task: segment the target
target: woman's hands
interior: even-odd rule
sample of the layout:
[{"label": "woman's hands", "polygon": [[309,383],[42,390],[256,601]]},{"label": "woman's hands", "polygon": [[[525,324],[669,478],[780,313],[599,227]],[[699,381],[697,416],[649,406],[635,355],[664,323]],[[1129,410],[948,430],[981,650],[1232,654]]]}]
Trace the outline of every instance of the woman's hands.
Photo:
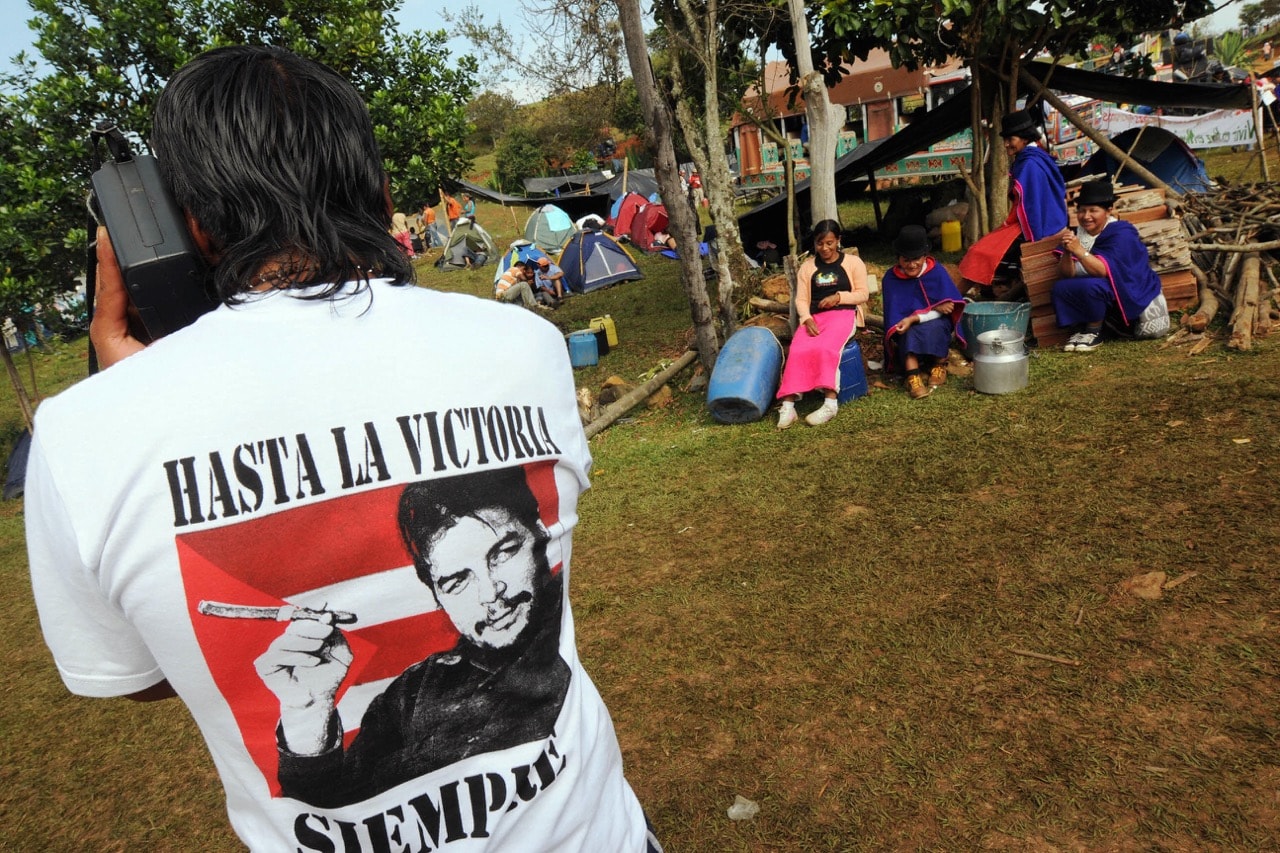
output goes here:
[{"label": "woman's hands", "polygon": [[1062,233],[1061,242],[1062,248],[1074,257],[1079,259],[1088,254],[1081,243],[1077,234],[1074,230],[1069,229],[1065,229]]},{"label": "woman's hands", "polygon": [[804,321],[803,325],[805,329],[810,336],[818,336],[820,330],[815,320],[811,317]]},{"label": "woman's hands", "polygon": [[823,310],[830,310],[836,308],[842,303],[838,292],[827,296],[820,300],[819,307]]}]

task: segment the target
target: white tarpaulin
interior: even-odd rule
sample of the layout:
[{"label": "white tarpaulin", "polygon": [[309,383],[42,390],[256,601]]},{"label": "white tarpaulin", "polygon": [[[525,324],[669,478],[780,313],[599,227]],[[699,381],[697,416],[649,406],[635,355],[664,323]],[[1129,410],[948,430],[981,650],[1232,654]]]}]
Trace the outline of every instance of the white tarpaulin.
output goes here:
[{"label": "white tarpaulin", "polygon": [[1102,107],[1099,128],[1111,138],[1127,130],[1146,125],[1155,125],[1172,133],[1193,149],[1201,149],[1242,145],[1253,145],[1256,141],[1256,131],[1252,112],[1247,110],[1224,109],[1193,116],[1166,116],[1133,113],[1116,107]]}]

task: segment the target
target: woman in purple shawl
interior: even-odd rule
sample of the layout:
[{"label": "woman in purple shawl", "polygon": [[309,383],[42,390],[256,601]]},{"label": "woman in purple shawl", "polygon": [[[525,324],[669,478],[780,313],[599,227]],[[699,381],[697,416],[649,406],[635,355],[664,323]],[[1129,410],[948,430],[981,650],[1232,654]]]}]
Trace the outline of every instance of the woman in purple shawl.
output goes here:
[{"label": "woman in purple shawl", "polygon": [[1001,265],[1020,266],[1020,246],[1023,241],[1032,242],[1060,234],[1068,225],[1065,183],[1057,163],[1049,152],[1040,146],[1043,141],[1042,133],[1028,109],[1008,114],[1003,118],[1001,135],[1010,161],[1009,190],[1011,208],[1005,223],[973,244],[960,262],[959,268],[963,279],[990,287]]},{"label": "woman in purple shawl", "polygon": [[[908,392],[913,399],[922,398],[946,381],[948,352],[952,336],[956,334],[965,303],[947,271],[927,254],[930,247],[926,229],[912,225],[903,228],[894,243],[898,263],[884,276],[883,297],[885,320],[885,363],[894,365],[906,374]],[[925,366],[929,368],[927,382],[924,376]]]},{"label": "woman in purple shawl", "polygon": [[1079,229],[1063,233],[1059,263],[1060,278],[1053,286],[1051,297],[1059,327],[1074,327],[1075,331],[1064,347],[1065,351],[1088,352],[1101,346],[1103,321],[1111,314],[1126,332],[1141,337],[1156,337],[1165,333],[1170,325],[1160,279],[1150,267],[1148,250],[1131,223],[1110,217],[1110,209],[1116,200],[1110,179],[1100,179],[1083,184],[1076,201]]}]

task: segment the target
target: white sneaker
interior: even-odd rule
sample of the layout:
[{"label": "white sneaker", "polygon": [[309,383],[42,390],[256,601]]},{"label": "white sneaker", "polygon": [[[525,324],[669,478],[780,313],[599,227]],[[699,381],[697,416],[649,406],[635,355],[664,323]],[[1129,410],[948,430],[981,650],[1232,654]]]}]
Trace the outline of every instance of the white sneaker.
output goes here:
[{"label": "white sneaker", "polygon": [[1099,348],[1102,343],[1102,336],[1101,332],[1095,333],[1086,332],[1081,335],[1074,348],[1074,352],[1090,352]]},{"label": "white sneaker", "polygon": [[1084,337],[1084,333],[1075,333],[1070,337],[1065,345],[1064,344],[1063,350],[1067,352],[1075,351],[1082,338]]},{"label": "white sneaker", "polygon": [[777,425],[777,429],[784,430],[793,425],[797,419],[797,413],[794,406],[785,406],[780,409]]},{"label": "white sneaker", "polygon": [[825,403],[805,417],[805,421],[811,426],[819,426],[828,422],[834,418],[837,412],[837,406]]}]

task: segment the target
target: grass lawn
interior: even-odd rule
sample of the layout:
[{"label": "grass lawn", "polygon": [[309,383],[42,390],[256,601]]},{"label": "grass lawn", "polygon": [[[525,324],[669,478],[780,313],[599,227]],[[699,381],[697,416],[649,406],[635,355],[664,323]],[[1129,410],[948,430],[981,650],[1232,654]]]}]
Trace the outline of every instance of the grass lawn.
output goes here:
[{"label": "grass lawn", "polygon": [[[822,428],[718,425],[679,377],[667,408],[638,410],[591,441],[595,467],[575,540],[572,598],[584,662],[613,713],[631,782],[670,851],[877,850],[1263,850],[1280,838],[1280,465],[1280,341],[1272,337],[1243,354],[1215,345],[1198,357],[1162,342],[1108,344],[1092,354],[1035,353],[1026,390],[1003,396],[979,395],[960,377],[918,402],[896,388],[875,389]],[[199,736],[180,704],[73,699],[62,688],[40,639],[26,576],[20,501],[0,505],[0,604],[11,620],[0,646],[4,674],[3,847],[24,850],[233,850],[216,778]],[[576,371],[579,384],[594,388],[614,372],[631,382],[685,349],[689,316],[674,261],[642,259],[645,280],[570,299],[551,319],[567,332],[604,313],[614,317],[621,342],[597,367]],[[424,266],[420,284],[489,296],[493,269],[443,274]],[[81,342],[35,356],[49,386],[69,382],[84,351]],[[1153,570],[1183,581],[1152,601],[1124,593],[1122,581]],[[480,219],[505,246],[517,228],[503,210],[481,206]],[[733,823],[725,812],[739,793],[762,806],[754,820]],[[1062,658],[1076,665],[1016,654],[1014,649]],[[0,412],[13,419],[6,386]]]}]

